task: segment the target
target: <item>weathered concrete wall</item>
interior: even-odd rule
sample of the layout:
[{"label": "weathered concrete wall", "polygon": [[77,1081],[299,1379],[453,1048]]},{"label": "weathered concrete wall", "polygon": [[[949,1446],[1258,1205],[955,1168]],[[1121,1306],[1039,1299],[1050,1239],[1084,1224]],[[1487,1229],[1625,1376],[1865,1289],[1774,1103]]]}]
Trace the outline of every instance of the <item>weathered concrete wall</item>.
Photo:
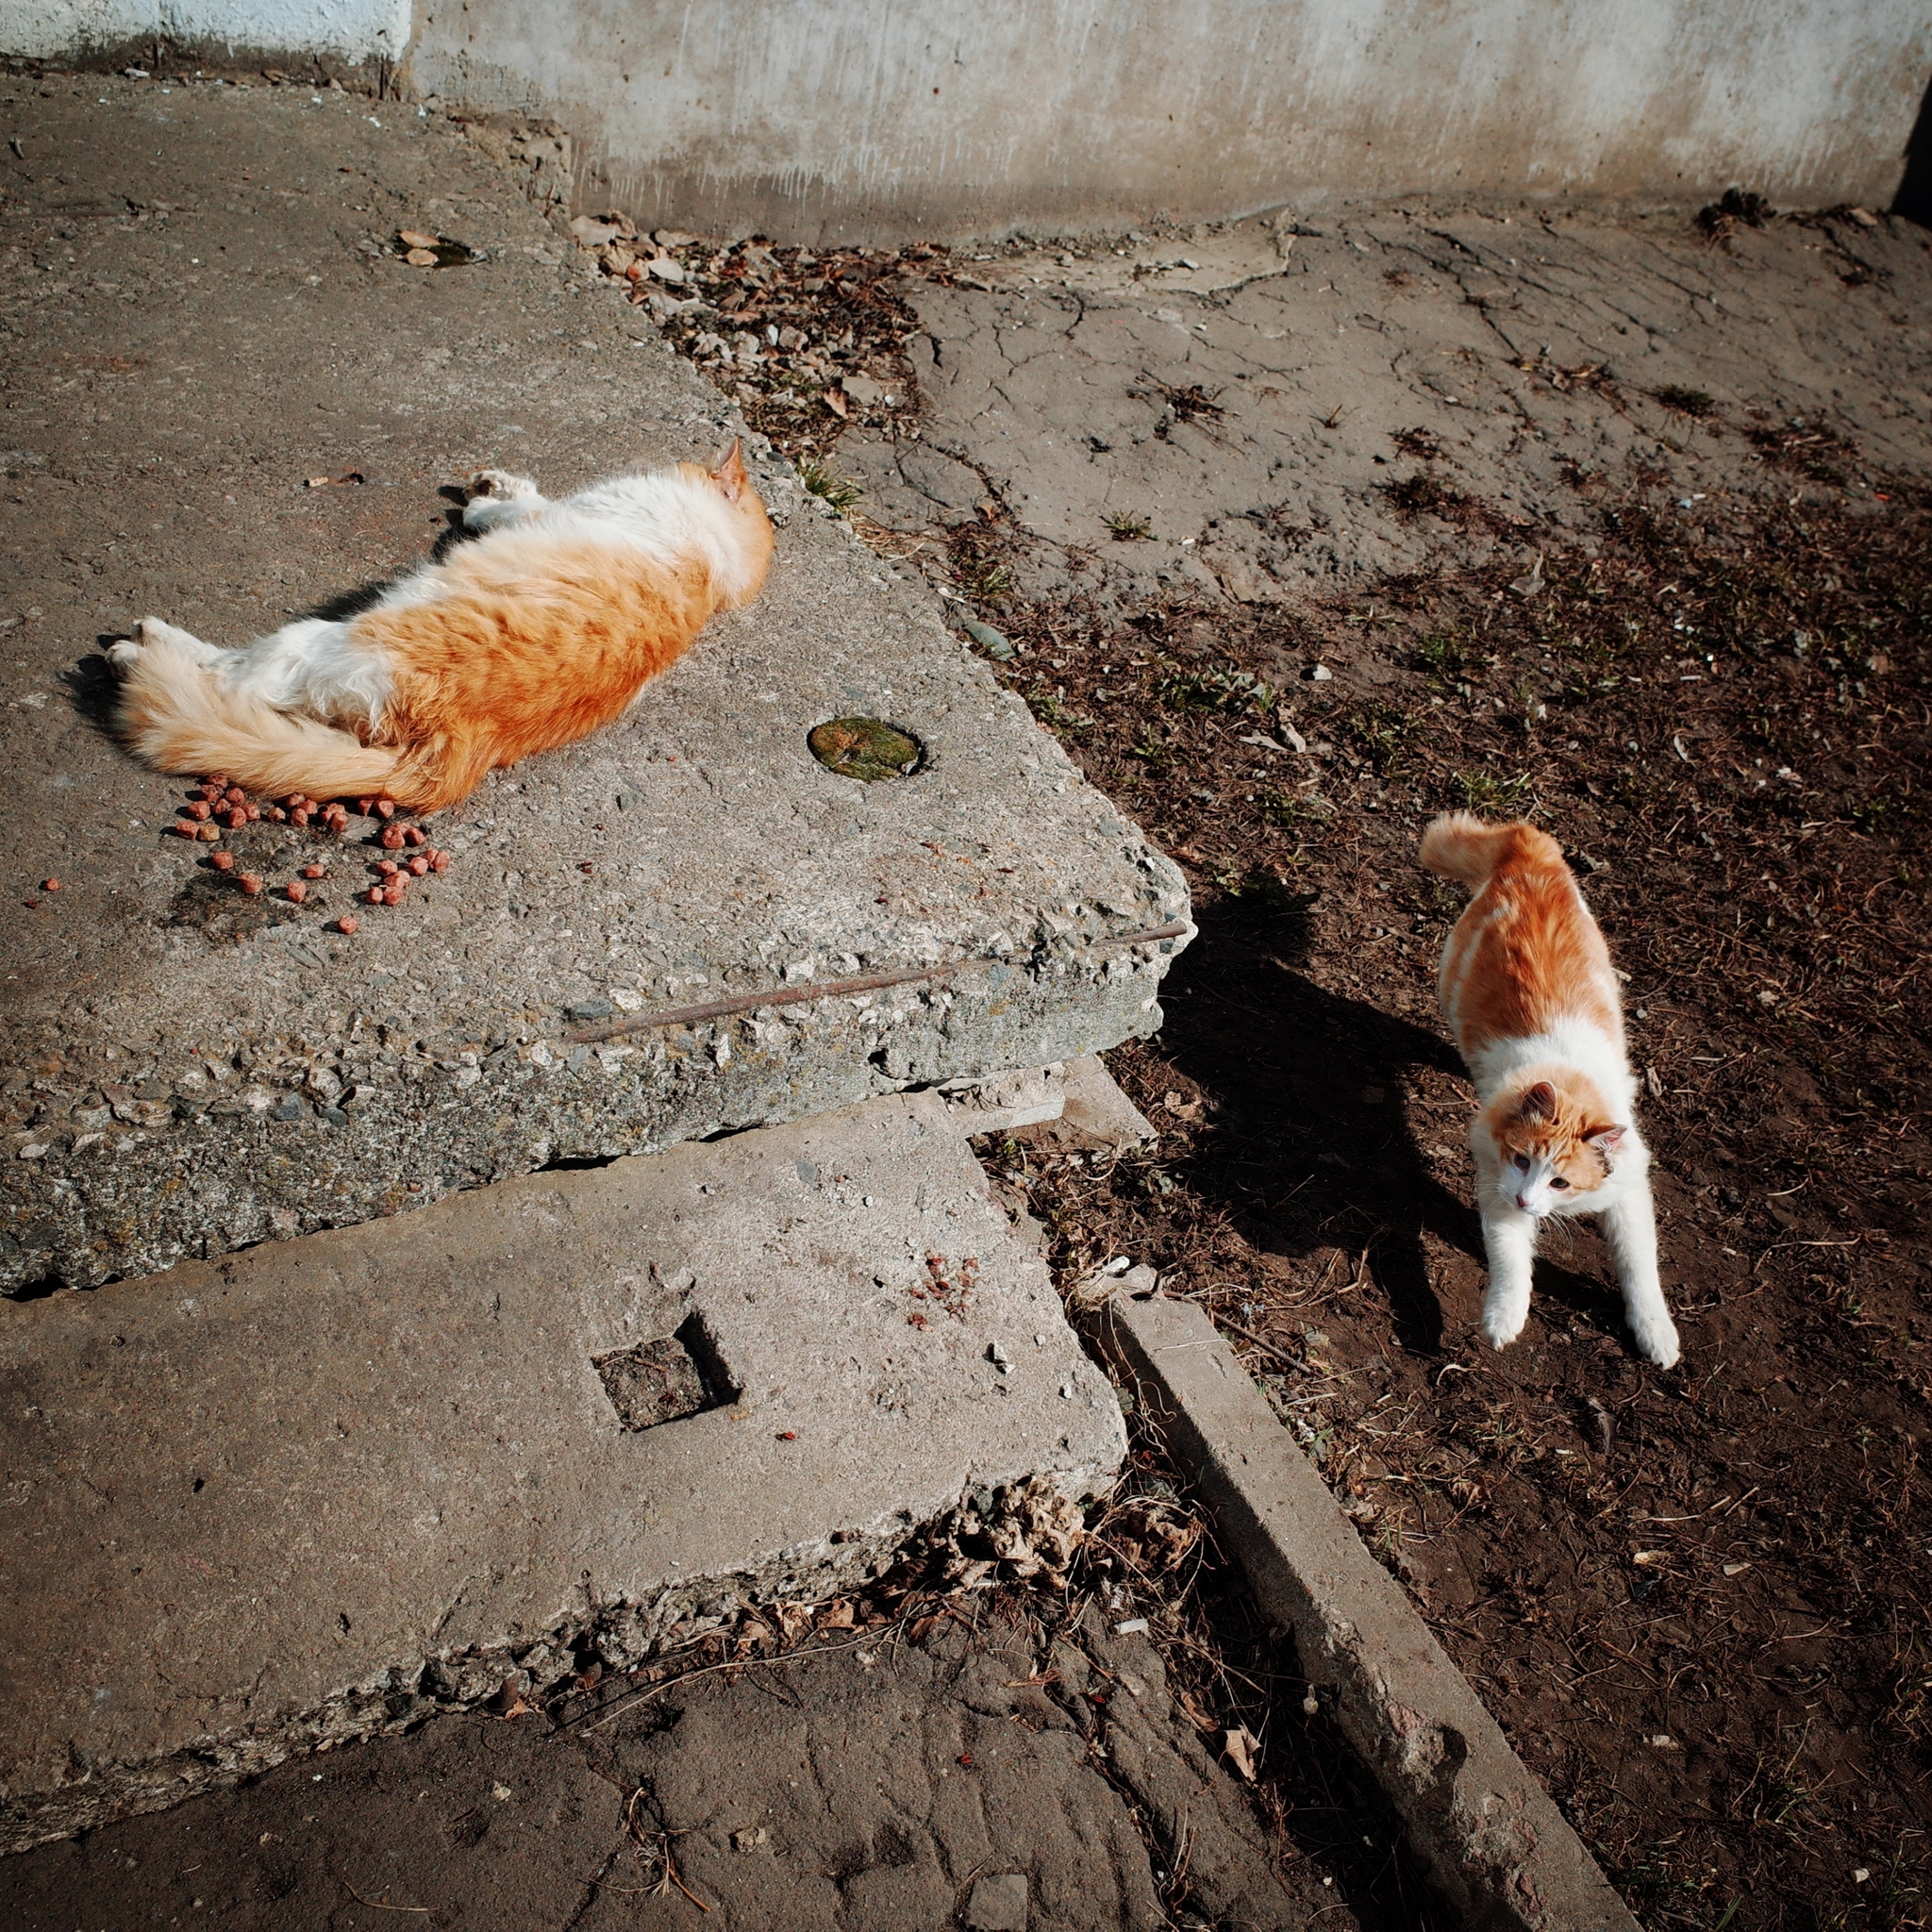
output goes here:
[{"label": "weathered concrete wall", "polygon": [[164,35],[179,42],[394,58],[412,30],[414,82],[454,102],[553,114],[578,136],[580,199],[708,231],[761,229],[784,240],[878,239],[1229,215],[1273,206],[1428,192],[1700,199],[1735,180],[1787,203],[1891,202],[1932,59],[1932,17],[1918,0],[1199,0],[1185,9],[1136,0],[1096,8],[1080,0],[0,0],[0,48],[48,57]]},{"label": "weathered concrete wall", "polygon": [[158,38],[177,43],[322,53],[359,59],[384,55],[399,59],[408,45],[411,25],[411,0],[0,0],[0,50],[48,59]]},{"label": "weathered concrete wall", "polygon": [[1185,8],[1133,0],[1101,8],[1073,0],[418,0],[415,83],[468,103],[539,108],[569,124],[580,142],[579,196],[697,229],[756,229],[799,242],[991,231],[1012,225],[1134,223],[1159,209],[1183,220],[1410,192],[1706,198],[1735,180],[1787,203],[1890,202],[1932,58],[1932,17],[1918,0],[1199,0]]}]

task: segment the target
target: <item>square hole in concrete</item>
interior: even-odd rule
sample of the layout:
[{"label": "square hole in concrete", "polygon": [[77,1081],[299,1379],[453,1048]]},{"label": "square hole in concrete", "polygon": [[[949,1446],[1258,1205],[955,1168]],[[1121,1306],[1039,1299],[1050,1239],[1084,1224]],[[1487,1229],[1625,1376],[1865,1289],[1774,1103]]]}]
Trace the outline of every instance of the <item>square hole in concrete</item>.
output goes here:
[{"label": "square hole in concrete", "polygon": [[700,1318],[692,1313],[672,1335],[592,1358],[623,1428],[636,1432],[734,1402],[739,1393]]}]

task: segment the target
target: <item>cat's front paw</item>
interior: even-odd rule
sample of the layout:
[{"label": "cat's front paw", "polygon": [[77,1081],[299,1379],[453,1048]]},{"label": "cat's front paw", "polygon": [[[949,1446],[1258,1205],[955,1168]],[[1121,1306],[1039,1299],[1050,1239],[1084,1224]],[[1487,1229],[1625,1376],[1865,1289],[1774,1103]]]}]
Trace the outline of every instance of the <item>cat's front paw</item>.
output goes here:
[{"label": "cat's front paw", "polygon": [[538,495],[535,480],[500,470],[490,469],[477,472],[468,481],[467,488],[470,499],[515,500]]},{"label": "cat's front paw", "polygon": [[1674,1323],[1668,1313],[1660,1309],[1654,1313],[1631,1316],[1630,1324],[1636,1347],[1641,1355],[1666,1369],[1674,1367],[1680,1358],[1680,1341]]},{"label": "cat's front paw", "polygon": [[1481,1335],[1492,1349],[1501,1350],[1519,1339],[1526,1321],[1527,1304],[1491,1296],[1486,1298],[1479,1324]]}]

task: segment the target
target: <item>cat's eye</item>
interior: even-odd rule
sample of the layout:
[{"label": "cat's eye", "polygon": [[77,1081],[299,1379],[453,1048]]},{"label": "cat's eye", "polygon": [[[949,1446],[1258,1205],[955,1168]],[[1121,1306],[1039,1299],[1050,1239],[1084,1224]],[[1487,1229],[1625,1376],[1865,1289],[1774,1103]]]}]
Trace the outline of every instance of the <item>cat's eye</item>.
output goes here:
[{"label": "cat's eye", "polygon": [[1519,1153],[1513,1157],[1513,1163],[1517,1170],[1524,1173],[1528,1173],[1530,1166],[1530,1161],[1526,1155]]},{"label": "cat's eye", "polygon": [[1571,1184],[1565,1179],[1560,1176],[1553,1176],[1550,1183],[1552,1189],[1568,1189]]}]

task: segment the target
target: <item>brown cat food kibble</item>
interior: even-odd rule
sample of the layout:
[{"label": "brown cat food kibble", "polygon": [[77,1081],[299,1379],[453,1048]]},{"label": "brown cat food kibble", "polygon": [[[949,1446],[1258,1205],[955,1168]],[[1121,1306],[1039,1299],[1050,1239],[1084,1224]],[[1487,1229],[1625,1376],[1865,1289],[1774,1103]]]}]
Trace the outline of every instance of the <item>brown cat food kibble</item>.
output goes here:
[{"label": "brown cat food kibble", "polygon": [[440,874],[447,870],[451,861],[451,855],[445,851],[438,850],[433,853],[430,861],[433,870]]},{"label": "brown cat food kibble", "polygon": [[287,814],[290,823],[299,828],[307,826],[310,818],[308,812],[301,808],[294,808]]},{"label": "brown cat food kibble", "polygon": [[320,879],[325,876],[325,867],[319,863],[313,863],[303,868],[302,876],[308,879]]},{"label": "brown cat food kibble", "polygon": [[353,915],[342,915],[335,923],[337,930],[345,935],[351,935],[358,929],[358,922]]},{"label": "brown cat food kibble", "polygon": [[404,828],[404,837],[409,845],[421,845],[426,843],[426,835],[420,826],[411,825]]},{"label": "brown cat food kibble", "polygon": [[400,875],[391,881],[383,891],[381,896],[384,904],[391,908],[403,904],[405,893],[405,881]]},{"label": "brown cat food kibble", "polygon": [[299,879],[290,881],[284,889],[286,896],[292,904],[303,904],[307,896],[307,886]]},{"label": "brown cat food kibble", "polygon": [[395,860],[384,859],[376,862],[375,869],[379,874],[386,878],[394,874],[399,868]]},{"label": "brown cat food kibble", "polygon": [[194,802],[183,806],[180,809],[183,814],[192,820],[205,822],[210,816],[210,807],[205,802]]},{"label": "brown cat food kibble", "polygon": [[278,823],[286,822],[288,815],[281,807],[277,806],[270,808],[267,815],[272,822]]},{"label": "brown cat food kibble", "polygon": [[405,843],[404,827],[391,824],[384,827],[379,840],[380,845],[386,850],[394,850],[402,848]]},{"label": "brown cat food kibble", "polygon": [[429,861],[420,854],[408,859],[406,870],[411,874],[418,877],[424,876],[430,869]]},{"label": "brown cat food kibble", "polygon": [[230,783],[223,794],[231,805],[246,805],[246,794],[240,786]]},{"label": "brown cat food kibble", "polygon": [[379,905],[384,903],[384,896],[383,888],[379,885],[372,885],[365,895],[367,902],[372,905]]},{"label": "brown cat food kibble", "polygon": [[243,893],[249,896],[258,896],[262,891],[263,881],[258,874],[242,874],[239,877],[239,883]]},{"label": "brown cat food kibble", "polygon": [[172,828],[178,836],[192,840],[199,839],[203,828],[195,822],[185,818],[174,823]]},{"label": "brown cat food kibble", "polygon": [[225,822],[229,829],[239,829],[248,824],[248,814],[242,807],[233,807],[225,815]]},{"label": "brown cat food kibble", "polygon": [[58,878],[50,877],[42,881],[42,890],[49,892],[58,891],[61,888]]},{"label": "brown cat food kibble", "polygon": [[374,815],[386,821],[392,817],[396,808],[393,800],[384,797],[374,800]]},{"label": "brown cat food kibble", "polygon": [[218,842],[221,837],[221,828],[212,823],[199,826],[198,833],[193,827],[189,827],[189,837],[198,836],[202,841],[208,842]]},{"label": "brown cat food kibble", "polygon": [[225,873],[232,870],[235,861],[232,854],[225,851],[218,851],[210,855],[209,863],[214,870]]}]

